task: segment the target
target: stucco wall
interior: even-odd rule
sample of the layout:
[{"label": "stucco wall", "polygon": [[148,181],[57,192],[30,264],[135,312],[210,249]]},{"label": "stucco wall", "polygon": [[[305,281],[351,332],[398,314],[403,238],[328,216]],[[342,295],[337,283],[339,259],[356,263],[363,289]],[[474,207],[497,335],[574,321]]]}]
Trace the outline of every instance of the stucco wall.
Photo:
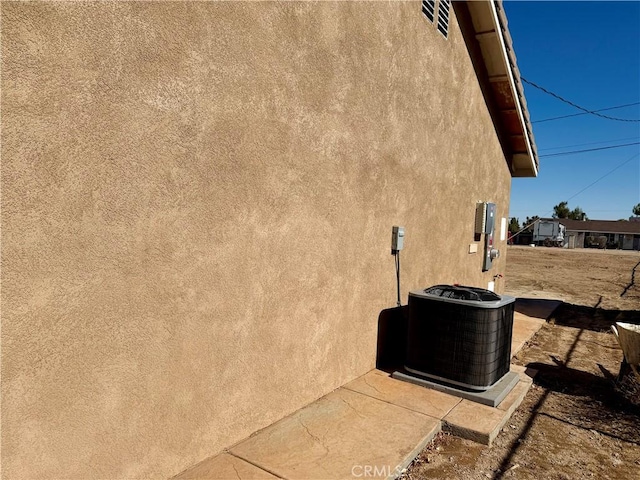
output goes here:
[{"label": "stucco wall", "polygon": [[507,216],[510,176],[453,11],[448,41],[420,14],[420,2],[254,3],[2,3],[2,470],[4,478],[154,478],[172,475],[295,410],[374,367],[378,312],[396,304],[394,261],[389,250],[392,224],[406,227],[406,247],[402,254],[402,293],[439,282],[485,286],[495,273],[504,273],[504,255],[490,273],[481,273],[481,254],[469,255],[476,200],[496,201],[499,217]]}]

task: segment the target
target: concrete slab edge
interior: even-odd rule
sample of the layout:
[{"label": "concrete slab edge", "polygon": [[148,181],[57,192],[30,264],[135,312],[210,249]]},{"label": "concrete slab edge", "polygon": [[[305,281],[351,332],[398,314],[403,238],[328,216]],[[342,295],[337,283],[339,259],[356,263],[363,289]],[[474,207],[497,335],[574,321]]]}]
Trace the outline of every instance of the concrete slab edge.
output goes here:
[{"label": "concrete slab edge", "polygon": [[418,443],[418,445],[406,455],[405,455],[404,459],[399,462],[397,466],[400,474],[396,475],[394,471],[389,477],[388,475],[387,480],[394,480],[400,476],[402,471],[406,469],[424,449],[435,437],[442,429],[442,423],[440,420],[435,427]]},{"label": "concrete slab edge", "polygon": [[224,452],[228,454],[254,466],[255,467],[260,469],[282,480],[289,480],[285,476],[257,463],[254,461],[244,457],[236,453],[229,451]]},{"label": "concrete slab edge", "polygon": [[490,432],[486,433],[476,431],[469,428],[454,424],[446,420],[446,417],[442,422],[442,429],[456,436],[489,446],[490,446],[504,426],[508,421],[513,413],[523,401],[531,386],[531,383],[521,381],[520,383],[527,386],[515,400],[509,408],[503,411],[504,412],[502,418]]},{"label": "concrete slab edge", "polygon": [[539,371],[529,367],[517,365],[515,364],[511,364],[511,371],[519,373],[520,380],[526,382],[530,384],[533,383],[534,376],[535,377]]},{"label": "concrete slab edge", "polygon": [[[375,400],[383,402],[393,406],[402,408],[412,412],[439,420],[441,419],[439,416],[431,415],[423,412],[417,409],[404,405],[399,404],[392,401],[383,399],[378,397],[355,389],[347,386],[343,386],[342,389],[348,390],[355,393],[366,396]],[[452,407],[444,413],[443,417],[454,408]],[[391,378],[395,378],[392,375]]]},{"label": "concrete slab edge", "polygon": [[454,424],[448,422],[443,420],[442,430],[451,434],[455,436],[488,446],[491,446],[492,441],[491,434],[486,434],[464,427]]}]

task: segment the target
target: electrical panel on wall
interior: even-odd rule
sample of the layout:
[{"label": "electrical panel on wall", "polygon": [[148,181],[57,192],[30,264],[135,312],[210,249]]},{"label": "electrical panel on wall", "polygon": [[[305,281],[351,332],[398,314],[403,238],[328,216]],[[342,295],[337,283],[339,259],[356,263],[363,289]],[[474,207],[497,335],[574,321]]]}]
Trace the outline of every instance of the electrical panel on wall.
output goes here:
[{"label": "electrical panel on wall", "polygon": [[486,233],[486,221],[487,207],[486,209],[487,203],[481,202],[476,205],[475,226],[474,230],[476,235],[481,235]]},{"label": "electrical panel on wall", "polygon": [[496,222],[496,205],[492,203],[481,202],[476,205],[475,228],[476,237],[484,236],[484,254],[482,271],[487,271],[492,268],[492,261],[499,257],[500,253],[498,249],[494,248],[494,238]]}]

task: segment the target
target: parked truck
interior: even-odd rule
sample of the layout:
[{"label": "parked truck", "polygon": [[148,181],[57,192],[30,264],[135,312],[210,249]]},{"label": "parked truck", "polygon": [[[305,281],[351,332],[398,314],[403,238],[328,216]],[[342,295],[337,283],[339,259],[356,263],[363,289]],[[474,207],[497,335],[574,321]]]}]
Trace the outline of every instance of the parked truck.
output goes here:
[{"label": "parked truck", "polygon": [[542,219],[535,223],[533,234],[533,242],[538,245],[562,247],[564,244],[566,229],[564,225],[562,225],[558,219],[546,220]]}]

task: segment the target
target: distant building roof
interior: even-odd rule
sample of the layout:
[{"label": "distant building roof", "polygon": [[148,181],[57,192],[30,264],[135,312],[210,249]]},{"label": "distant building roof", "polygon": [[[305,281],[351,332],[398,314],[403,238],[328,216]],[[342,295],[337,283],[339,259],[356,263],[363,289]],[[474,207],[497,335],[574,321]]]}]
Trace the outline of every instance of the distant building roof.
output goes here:
[{"label": "distant building roof", "polygon": [[546,218],[540,220],[553,221],[557,220],[557,221],[566,227],[567,231],[589,232],[596,233],[616,233],[640,235],[640,222],[631,221],[599,220],[587,220],[583,221],[579,220],[563,219],[552,219]]}]

